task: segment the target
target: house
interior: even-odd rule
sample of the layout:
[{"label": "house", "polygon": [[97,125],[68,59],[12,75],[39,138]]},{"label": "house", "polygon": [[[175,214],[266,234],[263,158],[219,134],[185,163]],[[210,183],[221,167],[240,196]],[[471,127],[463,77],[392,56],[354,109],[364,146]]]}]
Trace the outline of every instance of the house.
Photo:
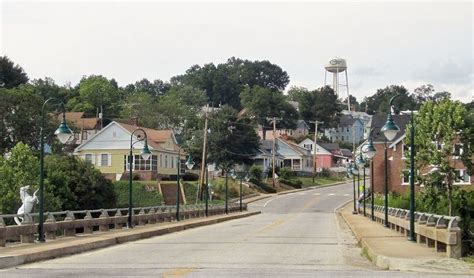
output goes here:
[{"label": "house", "polygon": [[[322,168],[332,169],[344,167],[352,160],[352,151],[345,149],[341,149],[337,143],[318,143],[316,151],[316,165],[318,169],[318,172],[322,170]],[[298,145],[310,151],[313,156],[314,154],[314,141],[310,139],[306,139],[301,142]]]},{"label": "house", "polygon": [[[114,121],[112,122],[75,149],[74,154],[91,163],[103,173],[108,178],[114,180],[128,179],[129,163],[130,141],[132,132],[139,127],[137,126]],[[133,149],[133,172],[140,176],[141,180],[155,180],[165,176],[169,177],[177,175],[177,165],[180,161],[182,167],[180,172],[184,173],[185,154],[183,152],[179,160],[178,153],[179,148],[174,134],[172,130],[158,130],[140,127],[147,133],[147,142],[152,155],[148,160],[143,160],[140,155],[140,151],[144,146],[143,142],[136,142]],[[141,133],[137,131],[134,135],[133,142],[137,141],[137,135]]]},{"label": "house", "polygon": [[342,113],[340,114],[346,115],[350,115],[354,118],[361,120],[364,125],[364,133],[363,138],[367,138],[369,134],[371,124],[372,116],[366,113],[367,112],[355,111],[344,110],[340,112]]},{"label": "house", "polygon": [[[313,158],[310,151],[291,142],[285,139],[281,138],[275,138],[276,150],[276,165],[280,167],[285,167],[297,172],[313,172]],[[267,165],[271,167],[271,155],[273,140],[262,140],[261,142],[262,150],[270,154],[270,159]]]},{"label": "house", "polygon": [[325,136],[333,142],[358,143],[363,140],[364,136],[364,123],[361,119],[354,117],[351,115],[341,115],[338,126],[331,128],[325,128]]},{"label": "house", "polygon": [[[308,124],[303,120],[298,120],[297,125],[295,129],[276,129],[275,132],[276,137],[282,137],[282,136],[286,137],[290,136],[295,137],[300,137],[308,135],[310,132],[310,128]],[[265,139],[273,139],[273,130],[266,130],[266,134]],[[263,139],[263,129],[259,127],[258,131],[259,137]]]},{"label": "house", "polygon": [[[402,193],[409,188],[409,165],[407,159],[407,154],[409,150],[409,142],[406,141],[405,133],[406,127],[410,120],[410,115],[393,115],[394,122],[399,126],[400,131],[392,142],[387,142],[387,151],[388,165],[387,169],[388,175],[388,190]],[[380,130],[386,121],[386,115],[375,115],[372,119],[372,128],[374,128],[373,137],[373,142],[376,149],[376,153],[373,159],[373,167],[374,190],[377,192],[384,192],[385,176],[384,152],[385,138]],[[453,165],[457,170],[459,178],[454,185],[464,185],[472,183],[474,176],[469,176],[466,171],[465,167],[458,157],[454,155],[452,159]],[[455,148],[452,153],[462,153],[462,144],[455,144]],[[421,170],[417,170],[417,174],[425,174],[431,170],[431,168]]]},{"label": "house", "polygon": [[[260,146],[261,147],[257,150],[257,154],[253,157],[254,161],[253,165],[262,167],[263,171],[266,172],[272,171],[271,170],[273,158],[272,152],[273,148],[273,140],[262,140]],[[277,149],[275,156],[276,163],[275,165],[279,167],[283,167],[283,165],[284,157],[279,153],[278,152],[278,148],[276,145],[276,151]]]},{"label": "house", "polygon": [[[75,145],[79,145],[85,142],[94,135],[101,129],[101,123],[99,118],[91,117],[84,117],[84,112],[65,112],[65,116],[67,124],[73,131],[74,135],[74,139],[68,143]],[[62,121],[62,114],[58,115],[58,120]]]}]

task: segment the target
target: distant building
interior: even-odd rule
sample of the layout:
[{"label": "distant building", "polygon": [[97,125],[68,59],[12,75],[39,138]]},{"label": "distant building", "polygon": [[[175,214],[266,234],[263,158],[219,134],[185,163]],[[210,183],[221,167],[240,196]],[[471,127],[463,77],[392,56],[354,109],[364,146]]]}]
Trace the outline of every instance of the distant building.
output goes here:
[{"label": "distant building", "polygon": [[[316,161],[316,165],[318,169],[318,173],[323,168],[331,169],[345,167],[352,159],[352,151],[345,149],[341,149],[337,143],[317,143]],[[306,139],[301,142],[298,145],[310,151],[313,156],[314,154],[314,141],[310,139]]]},{"label": "distant building", "polygon": [[333,142],[340,142],[351,143],[349,144],[355,143],[357,144],[364,139],[364,123],[361,119],[354,117],[351,115],[346,115],[342,114],[337,127],[330,128],[326,128],[324,132],[325,136]]},{"label": "distant building", "polygon": [[[84,112],[66,112],[65,115],[68,125],[73,131],[74,135],[74,139],[69,142],[74,145],[79,145],[87,141],[101,129],[101,124],[99,118],[91,117],[84,117]],[[58,120],[62,120],[62,114],[58,116]]]},{"label": "distant building", "polygon": [[[311,172],[313,168],[313,158],[310,151],[294,143],[289,141],[282,138],[276,138],[275,142],[276,146],[276,154],[275,152],[276,160],[276,166],[288,168],[296,172]],[[263,160],[264,165],[264,171],[268,171],[272,165],[272,152],[273,140],[261,140],[261,151],[266,153],[264,154],[257,154],[254,159],[255,161],[255,165],[262,165],[262,158],[267,158]]]},{"label": "distant building", "polygon": [[[289,137],[287,136],[295,137],[299,137],[308,135],[310,132],[310,128],[308,124],[303,120],[298,120],[296,129],[276,129],[275,134],[277,138],[280,137]],[[265,139],[273,139],[273,130],[266,130],[266,134]],[[261,127],[258,130],[259,137],[263,139],[263,131]]]}]

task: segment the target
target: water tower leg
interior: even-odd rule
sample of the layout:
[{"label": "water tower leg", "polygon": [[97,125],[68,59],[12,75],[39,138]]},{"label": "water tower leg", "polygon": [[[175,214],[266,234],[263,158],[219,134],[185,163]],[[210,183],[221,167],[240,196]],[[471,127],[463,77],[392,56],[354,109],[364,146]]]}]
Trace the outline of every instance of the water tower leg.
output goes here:
[{"label": "water tower leg", "polygon": [[347,98],[348,110],[351,111],[350,96],[349,89],[348,78],[347,67],[345,73],[346,78],[346,82],[347,94]]},{"label": "water tower leg", "polygon": [[327,78],[327,70],[325,70],[324,82],[324,86],[328,85],[327,84],[326,80]]}]

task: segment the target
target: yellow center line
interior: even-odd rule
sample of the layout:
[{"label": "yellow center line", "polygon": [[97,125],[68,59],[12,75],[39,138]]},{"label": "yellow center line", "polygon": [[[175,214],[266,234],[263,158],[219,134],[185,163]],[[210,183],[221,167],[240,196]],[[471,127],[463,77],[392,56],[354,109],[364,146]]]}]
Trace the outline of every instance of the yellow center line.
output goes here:
[{"label": "yellow center line", "polygon": [[183,277],[186,275],[191,273],[195,271],[195,269],[189,268],[178,268],[180,269],[175,269],[165,272],[162,277],[172,277],[174,278],[179,277]]}]

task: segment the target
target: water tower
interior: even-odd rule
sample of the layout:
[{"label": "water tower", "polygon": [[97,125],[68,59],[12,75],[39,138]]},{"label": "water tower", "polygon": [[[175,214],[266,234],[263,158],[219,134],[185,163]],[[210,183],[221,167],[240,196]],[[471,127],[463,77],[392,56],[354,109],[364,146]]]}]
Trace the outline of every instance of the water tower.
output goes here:
[{"label": "water tower", "polygon": [[[341,58],[335,58],[329,61],[325,68],[325,74],[324,85],[327,86],[327,74],[328,72],[333,74],[333,78],[332,87],[334,91],[338,98],[343,98],[343,94],[340,89],[340,87],[345,87],[347,98],[347,103],[349,112],[350,110],[349,89],[348,82],[347,67],[346,60]],[[345,84],[340,83],[339,77],[341,73],[345,73]]]}]

